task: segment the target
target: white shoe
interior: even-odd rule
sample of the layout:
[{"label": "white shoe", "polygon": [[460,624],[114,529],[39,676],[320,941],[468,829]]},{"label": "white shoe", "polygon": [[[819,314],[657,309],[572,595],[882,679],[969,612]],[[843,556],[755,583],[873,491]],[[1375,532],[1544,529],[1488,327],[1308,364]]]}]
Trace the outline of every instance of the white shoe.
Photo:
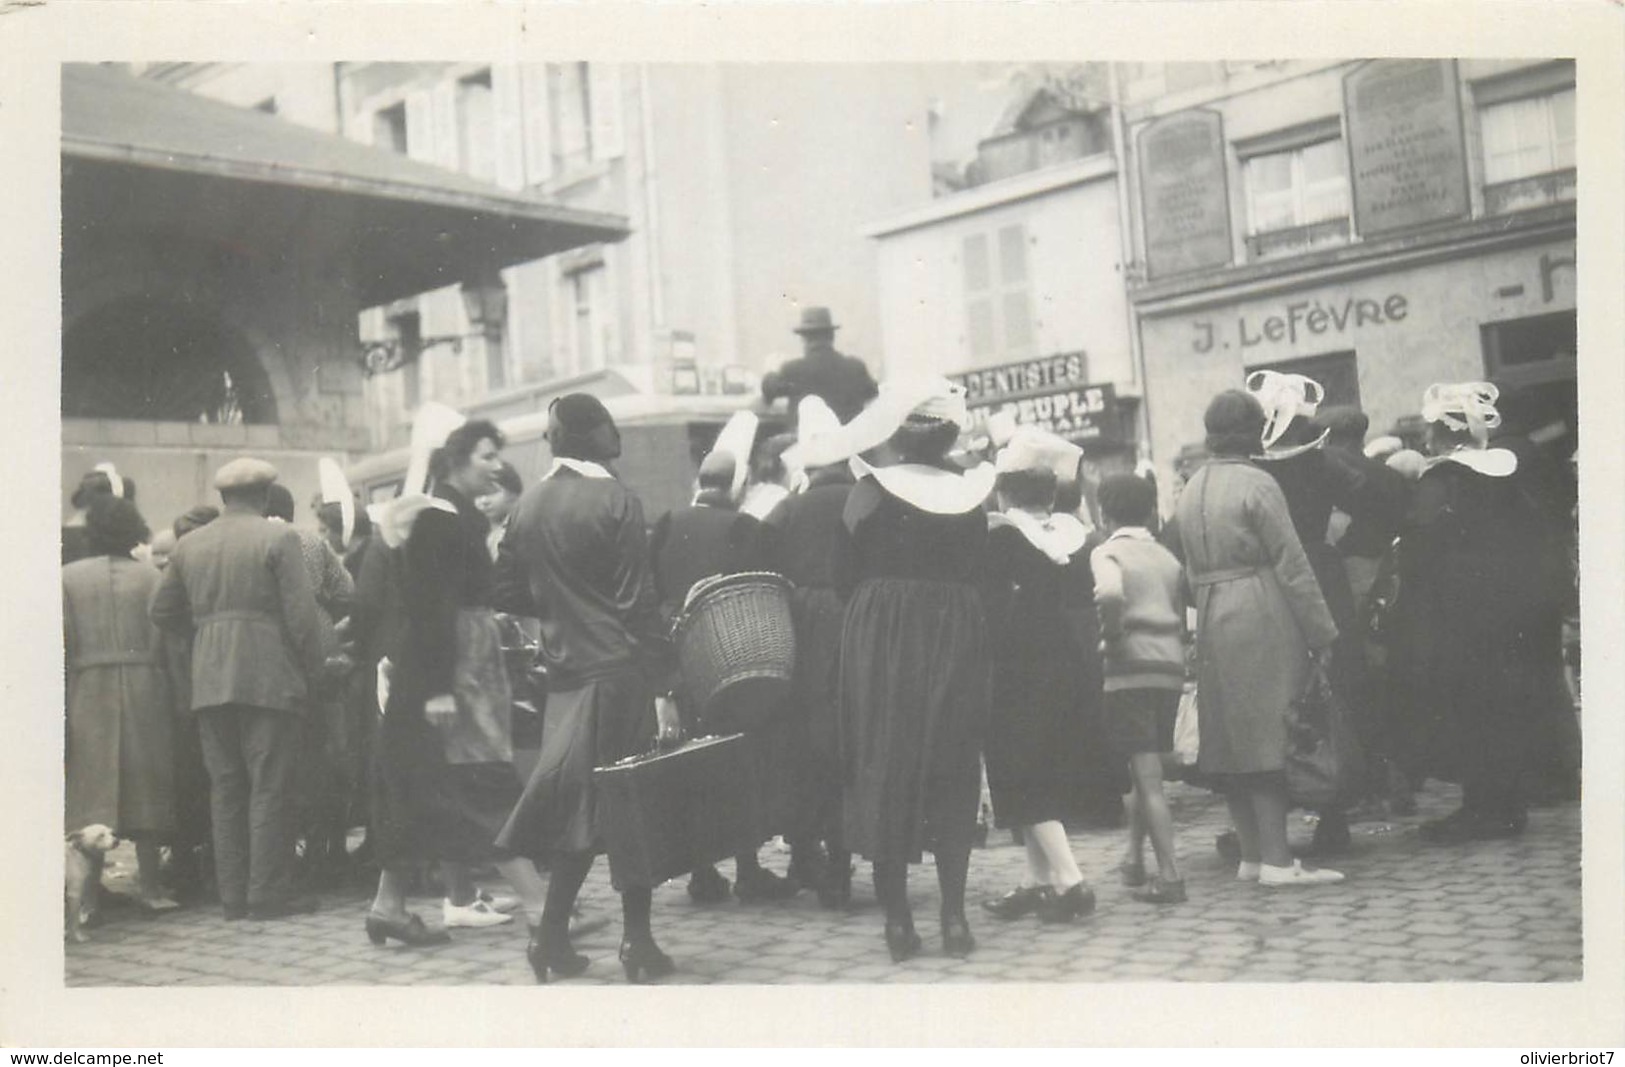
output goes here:
[{"label": "white shoe", "polygon": [[483,928],[513,922],[512,914],[503,914],[484,901],[477,898],[465,907],[454,906],[449,898],[443,901],[442,909],[444,926],[449,927]]},{"label": "white shoe", "polygon": [[1260,881],[1261,863],[1242,861],[1238,866],[1235,880],[1246,882],[1255,882]]},{"label": "white shoe", "polygon": [[1324,868],[1308,869],[1302,867],[1301,862],[1295,860],[1291,866],[1283,867],[1261,864],[1258,880],[1261,885],[1273,887],[1326,885],[1344,881],[1344,875],[1340,872]]},{"label": "white shoe", "polygon": [[482,902],[490,908],[502,914],[508,914],[517,910],[521,902],[517,897],[504,894],[496,894],[486,889],[481,888],[476,891],[476,900]]}]

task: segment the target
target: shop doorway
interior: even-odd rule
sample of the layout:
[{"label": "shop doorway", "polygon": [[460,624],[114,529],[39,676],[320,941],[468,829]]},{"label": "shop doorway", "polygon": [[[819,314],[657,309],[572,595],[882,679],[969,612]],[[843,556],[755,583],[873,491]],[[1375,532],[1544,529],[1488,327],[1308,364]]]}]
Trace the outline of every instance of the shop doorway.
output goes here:
[{"label": "shop doorway", "polygon": [[1564,377],[1572,379],[1577,377],[1577,311],[1567,311],[1481,325],[1481,336],[1486,377],[1504,387],[1549,382]]},{"label": "shop doorway", "polygon": [[1486,376],[1502,390],[1499,405],[1503,421],[1501,433],[1526,437],[1556,459],[1565,462],[1578,449],[1577,350],[1577,312],[1569,311],[1482,325],[1481,330]]},{"label": "shop doorway", "polygon": [[1326,392],[1321,407],[1348,406],[1360,409],[1360,393],[1356,352],[1351,350],[1250,367],[1248,373],[1257,370],[1271,370],[1281,373],[1300,374],[1318,382]]}]

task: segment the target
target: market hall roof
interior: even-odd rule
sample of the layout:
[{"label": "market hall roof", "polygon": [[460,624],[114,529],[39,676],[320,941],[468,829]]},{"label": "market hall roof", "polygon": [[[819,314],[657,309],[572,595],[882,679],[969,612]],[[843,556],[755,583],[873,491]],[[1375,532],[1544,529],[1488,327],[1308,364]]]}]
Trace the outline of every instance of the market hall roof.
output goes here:
[{"label": "market hall roof", "polygon": [[99,224],[183,232],[214,244],[286,256],[291,233],[317,233],[326,253],[346,256],[360,306],[372,306],[476,278],[499,269],[590,243],[621,240],[629,232],[624,217],[566,207],[399,155],[94,64],[64,64],[62,82],[62,143],[65,242]]}]

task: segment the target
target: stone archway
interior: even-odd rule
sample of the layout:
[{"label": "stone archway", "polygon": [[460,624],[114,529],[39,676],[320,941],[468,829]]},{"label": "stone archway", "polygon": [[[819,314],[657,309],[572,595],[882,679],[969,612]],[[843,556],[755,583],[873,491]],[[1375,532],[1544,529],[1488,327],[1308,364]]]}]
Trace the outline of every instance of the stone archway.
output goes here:
[{"label": "stone archway", "polygon": [[62,417],[143,421],[269,424],[278,423],[278,405],[273,385],[250,340],[213,310],[195,304],[140,295],[110,301],[81,316],[69,326],[63,337]]}]

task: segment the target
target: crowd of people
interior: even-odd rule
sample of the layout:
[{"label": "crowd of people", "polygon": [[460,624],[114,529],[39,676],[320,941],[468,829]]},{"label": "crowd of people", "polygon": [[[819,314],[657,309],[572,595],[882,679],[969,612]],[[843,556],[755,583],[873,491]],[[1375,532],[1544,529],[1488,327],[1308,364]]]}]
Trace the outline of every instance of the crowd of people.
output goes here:
[{"label": "crowd of people", "polygon": [[[776,901],[810,889],[831,910],[850,905],[855,857],[869,861],[888,954],[899,963],[924,950],[910,907],[909,868],[934,856],[942,953],[963,957],[975,949],[965,898],[985,777],[997,826],[1014,831],[1027,851],[1026,879],[981,906],[993,920],[1075,921],[1097,905],[1067,837],[1106,767],[1128,815],[1120,878],[1149,906],[1190,901],[1163,780],[1173,774],[1224,794],[1235,830],[1217,842],[1240,878],[1273,889],[1342,881],[1319,861],[1349,849],[1349,808],[1375,804],[1400,815],[1427,776],[1462,783],[1461,809],[1420,827],[1425,842],[1458,843],[1522,833],[1531,789],[1569,739],[1574,712],[1562,684],[1562,627],[1573,609],[1572,483],[1527,441],[1499,438],[1498,392],[1485,382],[1433,387],[1422,400],[1425,440],[1370,440],[1360,412],[1326,408],[1317,382],[1265,370],[1209,403],[1204,446],[1182,453],[1173,509],[1164,521],[1150,476],[1118,472],[1086,487],[1079,447],[1035,428],[1000,426],[974,440],[962,390],[937,376],[898,378],[822,398],[817,375],[776,386],[794,402],[795,433],[759,442],[753,417],[736,419],[701,464],[692,504],[648,521],[638,497],[615,474],[621,439],[608,409],[586,393],[553,402],[547,437],[553,461],[528,487],[502,457],[502,430],[430,403],[419,412],[401,495],[364,510],[331,466],[307,530],[269,462],[239,457],[215,474],[221,507],[198,506],[152,535],[137,510],[133,483],[105,464],[84,476],[64,538],[68,829],[102,823],[136,844],[140,903],[158,911],[214,893],[226,919],[272,919],[315,909],[314,893],[348,871],[377,871],[364,931],[375,944],[435,945],[456,929],[530,922],[527,958],[538,981],[579,974],[590,962],[571,943],[581,887],[606,843],[596,769],[719,726],[686,705],[672,627],[696,583],[716,574],[769,571],[788,578],[797,652],[788,697],[744,726],[763,837],[736,853],[733,885],[708,861],[694,863],[687,889],[695,903]],[[1314,841],[1295,849],[1288,837],[1290,710],[1314,677],[1324,677],[1356,725],[1366,769],[1356,795],[1318,809]],[[655,980],[677,968],[653,936],[652,888],[611,869],[624,923],[619,959],[629,981]],[[427,924],[407,907],[431,867],[442,895],[440,923]],[[1170,758],[1178,716],[1194,713],[1200,744],[1194,768]],[[771,833],[791,849],[785,876],[767,869],[757,854]],[[513,896],[479,885],[494,867]]]}]

